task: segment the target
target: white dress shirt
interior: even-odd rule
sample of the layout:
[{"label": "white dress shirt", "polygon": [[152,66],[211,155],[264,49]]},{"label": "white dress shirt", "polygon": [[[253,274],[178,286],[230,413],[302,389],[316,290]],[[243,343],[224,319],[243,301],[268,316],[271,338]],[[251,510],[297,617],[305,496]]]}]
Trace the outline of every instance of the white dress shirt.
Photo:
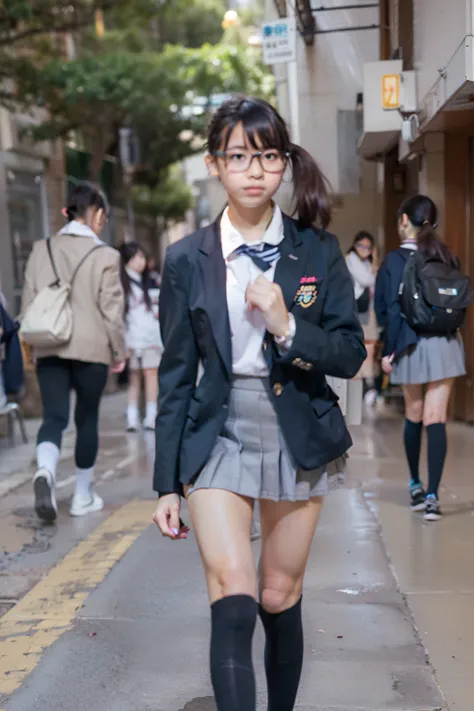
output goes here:
[{"label": "white dress shirt", "polygon": [[276,262],[265,272],[261,271],[248,255],[231,256],[233,252],[243,244],[256,248],[263,247],[264,243],[276,246],[280,244],[284,238],[283,218],[279,207],[275,206],[272,220],[261,240],[248,243],[233,225],[226,208],[221,220],[221,240],[223,255],[226,265],[226,276],[227,299],[232,339],[233,375],[243,376],[264,377],[270,374],[263,354],[263,342],[266,331],[264,317],[259,309],[249,310],[244,297],[248,284],[263,274],[270,282],[274,280]]}]

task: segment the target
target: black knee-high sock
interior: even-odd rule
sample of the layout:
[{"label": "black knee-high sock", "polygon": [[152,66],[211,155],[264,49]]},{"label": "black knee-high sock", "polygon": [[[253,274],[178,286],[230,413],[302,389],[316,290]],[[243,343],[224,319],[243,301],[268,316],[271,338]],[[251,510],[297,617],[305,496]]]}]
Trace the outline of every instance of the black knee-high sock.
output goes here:
[{"label": "black knee-high sock", "polygon": [[211,677],[218,711],[255,711],[256,705],[255,679],[252,661],[252,641],[257,615],[257,601],[249,595],[233,595],[220,599],[211,606],[211,620],[212,624],[210,657]]},{"label": "black knee-high sock", "polygon": [[302,598],[294,606],[280,613],[272,614],[267,612],[260,605],[259,612],[266,633],[265,663],[268,691],[268,711],[292,711],[298,690],[303,661],[303,633],[301,608]]},{"label": "black knee-high sock", "polygon": [[420,483],[419,470],[419,463],[421,446],[422,430],[422,422],[414,422],[408,419],[405,419],[404,436],[404,442],[407,460],[410,472],[412,485]]},{"label": "black knee-high sock", "polygon": [[445,459],[447,451],[447,444],[446,427],[445,423],[435,423],[427,426],[428,446],[428,487],[427,494],[433,494],[437,497],[443,471]]}]

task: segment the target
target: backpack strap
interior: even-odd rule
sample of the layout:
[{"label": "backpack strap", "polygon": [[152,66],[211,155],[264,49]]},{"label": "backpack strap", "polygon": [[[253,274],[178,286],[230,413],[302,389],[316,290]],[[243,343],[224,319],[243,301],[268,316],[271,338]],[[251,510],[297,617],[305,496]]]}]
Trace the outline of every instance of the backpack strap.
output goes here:
[{"label": "backpack strap", "polygon": [[54,260],[52,252],[51,239],[47,237],[46,243],[47,245],[47,249],[51,265],[55,276],[55,280],[52,284],[51,286],[59,286],[61,282],[60,279]]},{"label": "backpack strap", "polygon": [[79,262],[74,271],[69,282],[71,290],[76,277],[79,270],[89,256],[94,252],[107,246],[106,244],[97,244],[92,249],[87,252]]}]

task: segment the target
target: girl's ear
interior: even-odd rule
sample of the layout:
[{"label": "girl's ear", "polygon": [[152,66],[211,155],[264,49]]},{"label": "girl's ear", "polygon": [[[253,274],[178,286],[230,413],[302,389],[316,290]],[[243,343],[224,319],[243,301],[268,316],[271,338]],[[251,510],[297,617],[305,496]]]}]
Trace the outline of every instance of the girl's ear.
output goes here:
[{"label": "girl's ear", "polygon": [[219,177],[219,175],[216,158],[213,156],[209,154],[208,153],[205,157],[205,162],[208,170],[211,177]]}]

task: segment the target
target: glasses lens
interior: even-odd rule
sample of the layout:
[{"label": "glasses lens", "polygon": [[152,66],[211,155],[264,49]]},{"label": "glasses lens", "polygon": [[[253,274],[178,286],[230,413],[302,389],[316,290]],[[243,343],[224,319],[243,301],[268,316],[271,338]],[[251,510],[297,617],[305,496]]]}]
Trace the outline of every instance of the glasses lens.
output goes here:
[{"label": "glasses lens", "polygon": [[266,172],[273,173],[280,173],[285,169],[286,161],[283,155],[278,151],[270,151],[265,151],[261,157],[261,163],[263,168]]},{"label": "glasses lens", "polygon": [[245,151],[231,151],[227,153],[226,160],[227,168],[230,172],[237,173],[246,172],[250,167],[252,161],[252,157],[255,156],[254,160],[259,160],[262,168],[265,172],[274,173],[279,173],[284,171],[286,164],[286,158],[278,151],[269,150],[264,152],[259,157],[255,154]]}]

